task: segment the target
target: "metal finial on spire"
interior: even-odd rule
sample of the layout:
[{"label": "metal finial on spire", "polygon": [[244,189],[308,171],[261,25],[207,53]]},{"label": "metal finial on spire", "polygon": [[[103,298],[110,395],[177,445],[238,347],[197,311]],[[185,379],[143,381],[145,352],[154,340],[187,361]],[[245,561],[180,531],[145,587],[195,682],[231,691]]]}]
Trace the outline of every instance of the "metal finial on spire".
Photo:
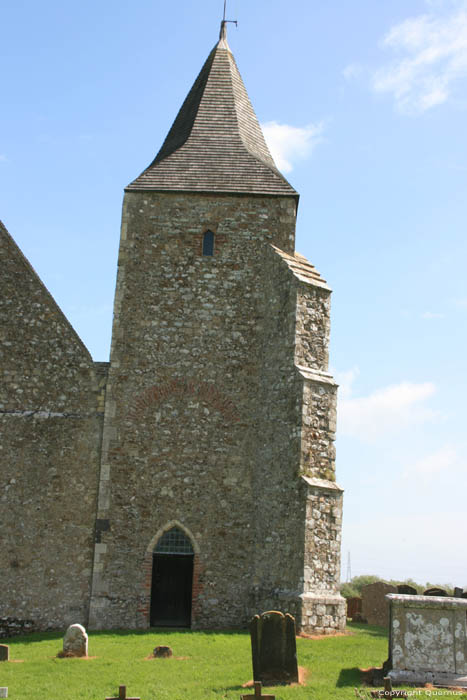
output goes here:
[{"label": "metal finial on spire", "polygon": [[234,20],[226,20],[226,14],[227,0],[224,0],[224,7],[223,20],[221,21],[220,36],[219,35],[220,40],[225,40],[227,39],[226,28],[226,24],[229,23],[233,23],[237,26],[238,26],[238,22]]}]

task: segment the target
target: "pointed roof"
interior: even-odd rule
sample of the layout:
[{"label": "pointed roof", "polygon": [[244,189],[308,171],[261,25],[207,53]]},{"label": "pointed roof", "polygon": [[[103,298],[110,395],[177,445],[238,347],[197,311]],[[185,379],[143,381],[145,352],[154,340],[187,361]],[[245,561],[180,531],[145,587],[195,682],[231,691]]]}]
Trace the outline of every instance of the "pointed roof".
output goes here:
[{"label": "pointed roof", "polygon": [[239,193],[299,196],[278,170],[270,153],[227,41],[225,25],[223,21],[219,41],[211,52],[180,110],[157,156],[145,171],[128,186],[127,190],[148,190]]},{"label": "pointed roof", "polygon": [[[13,317],[14,333],[11,339],[14,345],[24,344],[19,356],[28,354],[30,348],[34,349],[35,341],[31,343],[25,339],[44,333],[44,347],[49,346],[51,353],[70,340],[75,344],[76,352],[85,357],[92,365],[92,358],[86,347],[28,260],[22,252],[0,219],[0,283],[2,290],[2,297],[0,301],[0,326],[7,328],[8,323],[3,323],[2,312],[6,314],[5,319],[12,319],[12,312],[9,302],[13,301],[13,307],[16,313]],[[36,315],[34,323],[29,322]],[[61,370],[55,361],[55,365]],[[35,303],[31,303],[32,298]]]}]

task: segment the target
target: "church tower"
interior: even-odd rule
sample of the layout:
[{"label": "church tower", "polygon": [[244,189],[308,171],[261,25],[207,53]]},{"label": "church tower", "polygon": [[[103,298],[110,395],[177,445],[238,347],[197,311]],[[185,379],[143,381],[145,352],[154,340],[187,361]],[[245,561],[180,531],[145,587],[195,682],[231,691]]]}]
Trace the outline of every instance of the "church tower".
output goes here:
[{"label": "church tower", "polygon": [[220,38],[203,67],[154,161],[125,190],[110,365],[105,408],[90,619],[91,628],[142,628],[155,625],[218,628],[245,626],[253,614],[272,608],[295,614],[299,628],[306,632],[342,629],[345,623],[345,604],[339,593],[342,490],[335,484],[334,447],[336,385],[328,372],[330,289],[313,266],[294,251],[297,194],[275,167],[229,46],[223,21]]}]

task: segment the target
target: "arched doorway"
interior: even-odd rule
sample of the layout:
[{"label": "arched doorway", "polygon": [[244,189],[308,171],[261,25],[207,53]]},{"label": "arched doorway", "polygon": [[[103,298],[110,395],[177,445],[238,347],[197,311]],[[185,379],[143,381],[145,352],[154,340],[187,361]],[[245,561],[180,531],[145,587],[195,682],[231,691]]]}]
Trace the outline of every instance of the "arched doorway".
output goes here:
[{"label": "arched doorway", "polygon": [[150,618],[150,626],[161,626],[190,627],[191,619],[194,551],[191,541],[179,527],[172,527],[161,536],[157,543],[153,553],[151,597]]}]

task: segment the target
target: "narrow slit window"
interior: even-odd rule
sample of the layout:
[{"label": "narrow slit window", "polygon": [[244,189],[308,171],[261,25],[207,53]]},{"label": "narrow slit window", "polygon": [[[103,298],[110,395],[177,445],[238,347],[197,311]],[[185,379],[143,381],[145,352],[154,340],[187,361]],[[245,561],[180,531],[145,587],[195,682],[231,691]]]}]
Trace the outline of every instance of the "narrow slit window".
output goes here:
[{"label": "narrow slit window", "polygon": [[203,241],[202,252],[203,256],[214,256],[214,233],[209,230],[204,233],[203,237]]}]

